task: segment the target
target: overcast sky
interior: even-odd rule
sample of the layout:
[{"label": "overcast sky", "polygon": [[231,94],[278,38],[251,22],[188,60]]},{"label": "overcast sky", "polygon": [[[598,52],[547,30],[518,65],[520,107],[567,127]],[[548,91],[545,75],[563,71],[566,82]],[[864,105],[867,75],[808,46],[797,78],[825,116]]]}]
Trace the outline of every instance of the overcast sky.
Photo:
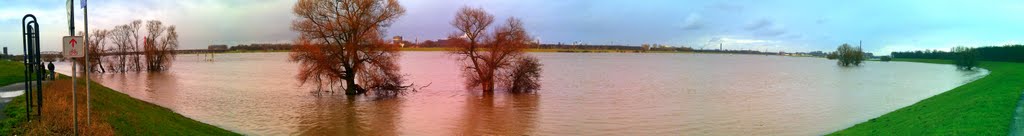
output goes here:
[{"label": "overcast sky", "polygon": [[[862,42],[866,51],[884,55],[891,51],[930,49],[946,50],[954,46],[985,46],[1018,43],[1024,38],[1024,1],[926,0],[858,0],[810,0],[802,1],[740,0],[719,1],[711,0],[451,0],[399,0],[408,12],[388,29],[388,36],[400,35],[411,41],[421,41],[442,38],[456,30],[449,25],[455,13],[462,6],[481,7],[496,16],[499,23],[509,16],[521,17],[530,33],[545,43],[569,43],[578,41],[590,44],[625,44],[637,46],[644,43],[652,43],[699,48],[716,48],[720,42],[728,49],[749,49],[765,51],[830,51],[840,44]],[[177,25],[183,49],[205,48],[212,44],[289,43],[297,36],[289,27],[294,17],[291,10],[295,0],[89,0],[90,30],[106,29],[135,20],[162,20],[164,25]],[[13,54],[21,54],[21,18],[26,14],[36,14],[42,28],[42,44],[44,51],[59,51],[59,38],[68,34],[66,2],[59,0],[0,0],[0,46],[6,46]],[[81,5],[76,0],[76,31],[84,31]]]}]

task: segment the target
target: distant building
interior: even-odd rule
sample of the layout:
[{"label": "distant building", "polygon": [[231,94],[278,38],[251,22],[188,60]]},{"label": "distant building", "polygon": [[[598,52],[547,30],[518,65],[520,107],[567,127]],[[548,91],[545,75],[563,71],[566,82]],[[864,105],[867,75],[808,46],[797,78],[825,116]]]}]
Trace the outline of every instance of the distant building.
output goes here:
[{"label": "distant building", "polygon": [[405,41],[404,41],[402,36],[394,36],[393,39],[392,44],[398,45],[400,47],[405,47]]},{"label": "distant building", "polygon": [[226,45],[210,45],[209,47],[208,45],[208,50],[228,50],[228,46]]},{"label": "distant building", "polygon": [[872,54],[874,53],[869,53],[865,52],[864,55],[865,58],[874,58],[876,57]]}]

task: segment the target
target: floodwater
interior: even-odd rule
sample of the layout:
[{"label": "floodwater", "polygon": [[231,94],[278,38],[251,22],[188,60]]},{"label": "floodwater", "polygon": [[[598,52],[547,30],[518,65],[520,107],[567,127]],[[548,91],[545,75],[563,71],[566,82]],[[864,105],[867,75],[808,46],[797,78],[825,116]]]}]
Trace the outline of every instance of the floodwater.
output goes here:
[{"label": "floodwater", "polygon": [[[340,94],[314,95],[309,87],[300,86],[295,77],[298,64],[287,61],[287,53],[216,54],[213,61],[204,61],[208,56],[189,54],[179,55],[169,72],[160,73],[94,74],[94,80],[129,95],[170,109],[187,117],[243,134],[260,135],[654,135],[822,135],[851,126],[951,89],[986,75],[987,71],[964,72],[948,65],[896,62],[867,62],[863,66],[849,68],[836,66],[835,61],[818,58],[748,55],[702,54],[618,54],[530,53],[539,57],[543,65],[542,89],[536,94],[518,95],[499,93],[491,98],[481,97],[479,92],[465,90],[456,60],[442,52],[403,52],[401,67],[409,82],[423,88],[417,92],[395,99],[378,100],[362,96],[351,97]],[[63,63],[65,73],[69,67]]]}]

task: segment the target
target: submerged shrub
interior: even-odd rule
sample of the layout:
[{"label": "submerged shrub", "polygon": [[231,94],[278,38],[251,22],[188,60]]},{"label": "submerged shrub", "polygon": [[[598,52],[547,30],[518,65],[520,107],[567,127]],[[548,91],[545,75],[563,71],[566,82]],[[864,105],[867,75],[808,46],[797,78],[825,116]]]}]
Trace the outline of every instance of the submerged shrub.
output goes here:
[{"label": "submerged shrub", "polygon": [[960,46],[962,47],[955,47],[951,50],[955,55],[954,62],[958,69],[967,70],[971,70],[978,65],[978,58],[979,54],[976,50],[975,48],[965,47]]}]

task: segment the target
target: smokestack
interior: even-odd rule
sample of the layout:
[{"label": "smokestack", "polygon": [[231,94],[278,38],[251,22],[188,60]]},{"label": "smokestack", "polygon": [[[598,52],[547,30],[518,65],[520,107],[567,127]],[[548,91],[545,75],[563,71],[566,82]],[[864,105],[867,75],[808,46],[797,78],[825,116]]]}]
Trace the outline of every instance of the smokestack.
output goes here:
[{"label": "smokestack", "polygon": [[720,43],[720,50],[719,48],[720,51],[724,49],[723,48],[722,43]]}]

